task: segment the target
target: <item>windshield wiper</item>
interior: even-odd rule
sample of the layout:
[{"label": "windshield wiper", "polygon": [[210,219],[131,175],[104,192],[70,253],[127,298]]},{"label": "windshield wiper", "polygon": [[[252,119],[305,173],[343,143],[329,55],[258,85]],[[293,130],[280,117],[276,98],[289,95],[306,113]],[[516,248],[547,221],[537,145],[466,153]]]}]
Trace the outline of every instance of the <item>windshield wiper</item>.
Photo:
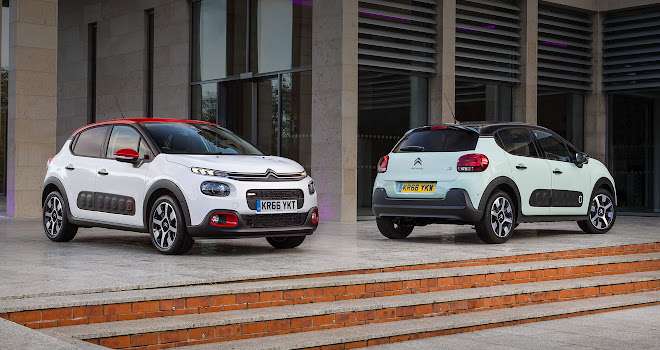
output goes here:
[{"label": "windshield wiper", "polygon": [[400,148],[400,151],[407,152],[424,152],[425,150],[425,148],[421,146],[414,146],[410,145],[412,146],[407,146]]}]

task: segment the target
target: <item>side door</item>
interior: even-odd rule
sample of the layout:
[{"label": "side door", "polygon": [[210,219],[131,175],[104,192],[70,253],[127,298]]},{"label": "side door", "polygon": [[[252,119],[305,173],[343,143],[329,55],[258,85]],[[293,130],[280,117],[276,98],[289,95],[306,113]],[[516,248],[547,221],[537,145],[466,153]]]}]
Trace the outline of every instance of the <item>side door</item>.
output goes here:
[{"label": "side door", "polygon": [[[149,162],[153,157],[144,140],[136,129],[128,125],[114,125],[110,134],[105,152],[102,158],[98,161],[96,175],[96,186],[97,220],[110,223],[131,226],[143,226],[143,220],[142,213]],[[128,162],[116,160],[114,156],[115,152],[122,149],[130,149],[138,152],[139,158],[137,162]]]},{"label": "side door", "polygon": [[77,219],[91,220],[95,218],[95,213],[93,210],[93,204],[97,166],[108,134],[112,127],[105,125],[103,126],[92,127],[81,132],[75,139],[71,149],[72,154],[68,162],[65,166],[65,174],[62,179],[65,189],[71,213]]},{"label": "side door", "polygon": [[575,156],[575,152],[570,152],[568,147],[564,140],[553,134],[543,130],[533,129],[534,134],[545,155],[552,172],[552,197],[551,202],[550,215],[586,215],[589,198],[591,192],[590,185],[590,174],[586,167],[579,168],[574,162]]},{"label": "side door", "polygon": [[547,160],[541,157],[533,136],[529,129],[521,127],[515,127],[502,130],[497,133],[496,140],[505,151],[510,166],[513,179],[517,186],[520,193],[521,201],[521,210],[524,215],[548,215],[550,208],[551,182],[551,173]]}]

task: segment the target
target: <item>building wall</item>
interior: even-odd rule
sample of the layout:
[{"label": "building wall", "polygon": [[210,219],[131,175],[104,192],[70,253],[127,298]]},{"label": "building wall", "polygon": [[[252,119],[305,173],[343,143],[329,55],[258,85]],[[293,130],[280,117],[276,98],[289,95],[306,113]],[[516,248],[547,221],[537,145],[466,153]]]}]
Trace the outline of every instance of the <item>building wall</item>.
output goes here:
[{"label": "building wall", "polygon": [[58,55],[58,73],[57,148],[61,147],[73,131],[88,122],[88,63],[89,23],[97,23],[96,121],[127,117],[143,117],[146,112],[146,73],[147,69],[146,36],[146,17],[145,10],[154,8],[154,116],[165,117],[187,118],[189,109],[189,3],[185,0],[145,0],[139,1],[93,0],[61,0],[59,4]]}]

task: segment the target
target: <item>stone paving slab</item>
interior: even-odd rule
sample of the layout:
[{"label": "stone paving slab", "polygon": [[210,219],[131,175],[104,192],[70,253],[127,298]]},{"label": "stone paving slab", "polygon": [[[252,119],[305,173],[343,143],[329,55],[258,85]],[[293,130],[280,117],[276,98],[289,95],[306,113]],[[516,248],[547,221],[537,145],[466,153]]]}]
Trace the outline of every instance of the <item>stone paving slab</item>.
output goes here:
[{"label": "stone paving slab", "polygon": [[[316,347],[334,344],[356,342],[372,339],[391,337],[402,335],[468,327],[558,315],[659,302],[660,298],[660,291],[648,292],[603,297],[534,305],[445,316],[401,321],[396,321],[396,328],[389,322],[375,324],[292,334],[273,336],[269,337],[267,342],[260,338],[250,339],[182,347],[183,350],[284,350]],[[403,348],[407,342],[394,344],[387,350]],[[486,346],[472,347],[476,349],[503,348],[489,344]],[[448,336],[436,337],[440,343]],[[534,333],[528,333],[526,337],[533,338]],[[503,327],[492,330],[503,330],[509,327]],[[454,346],[454,349],[459,348],[463,350],[463,346]],[[537,323],[531,323],[526,326],[535,326]],[[460,345],[462,342],[454,342],[453,345]],[[618,349],[628,349],[636,347],[624,347]],[[408,349],[420,349],[417,347],[412,347]]]},{"label": "stone paving slab", "polygon": [[621,284],[655,280],[660,279],[660,271],[643,272],[572,279],[526,283],[413,294],[389,296],[374,298],[345,300],[328,303],[316,303],[253,309],[194,314],[92,324],[59,327],[57,331],[79,339],[91,339],[174,330],[206,327],[304,317],[411,306],[521,294],[528,294],[551,291],[593,287],[604,285]]},{"label": "stone paving slab", "polygon": [[379,234],[374,221],[351,223],[334,223],[322,222],[316,233],[308,238],[299,248],[284,251],[274,249],[263,239],[217,240],[198,241],[188,254],[181,256],[163,256],[152,248],[148,235],[107,229],[80,229],[75,239],[67,243],[56,243],[48,240],[42,230],[40,220],[0,218],[0,274],[4,277],[0,288],[0,299],[53,295],[77,294],[237,281],[241,280],[358,269],[367,269],[535,253],[659,242],[660,217],[619,217],[616,224],[609,233],[602,235],[584,234],[574,222],[521,224],[507,244],[495,245],[482,244],[470,226],[434,225],[418,228],[405,240],[390,240]]},{"label": "stone paving slab", "polygon": [[631,254],[573,259],[564,259],[505,264],[499,264],[476,266],[392,272],[325,277],[315,277],[300,279],[276,280],[179,287],[171,287],[125,291],[26,298],[16,299],[0,299],[0,313],[67,307],[96,305],[157,300],[185,298],[216,295],[247,293],[337,286],[342,285],[394,282],[398,281],[498,273],[605,264],[660,260],[660,253],[648,253],[646,254]]},{"label": "stone paving slab", "polygon": [[59,350],[85,350],[106,349],[100,346],[77,340],[71,338],[60,334],[45,334],[0,318],[0,349]]},{"label": "stone paving slab", "polygon": [[657,349],[660,342],[660,305],[608,312],[564,319],[546,321],[444,336],[370,347],[374,350],[407,350],[430,349],[444,350],[455,349],[500,349],[504,350],[529,349],[601,349],[610,350],[633,349]]}]

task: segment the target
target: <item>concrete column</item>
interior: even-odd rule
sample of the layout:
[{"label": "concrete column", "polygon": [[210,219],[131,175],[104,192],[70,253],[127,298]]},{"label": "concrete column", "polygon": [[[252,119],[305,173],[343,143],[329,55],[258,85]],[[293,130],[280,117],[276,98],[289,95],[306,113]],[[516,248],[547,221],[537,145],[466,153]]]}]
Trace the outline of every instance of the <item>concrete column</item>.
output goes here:
[{"label": "concrete column", "polygon": [[321,219],[339,221],[355,221],[357,217],[357,166],[358,68],[357,45],[358,0],[337,1],[333,0],[316,0],[313,7],[312,63],[312,173],[317,184]]},{"label": "concrete column", "polygon": [[436,74],[432,75],[430,82],[430,124],[453,123],[454,121],[453,113],[455,113],[455,58],[456,26],[456,0],[444,0],[438,2],[436,21],[437,35],[436,56],[437,62],[435,65]]},{"label": "concrete column", "polygon": [[520,68],[521,73],[520,75],[521,83],[514,88],[514,121],[537,124],[537,56],[538,34],[538,0],[519,0],[518,4],[521,10],[521,20],[520,59],[521,63]]},{"label": "concrete column", "polygon": [[55,154],[57,103],[57,40],[58,4],[57,0],[15,0],[10,2],[9,104],[8,110],[7,210],[9,215],[20,217],[38,217],[41,213],[40,196],[47,160]]},{"label": "concrete column", "polygon": [[607,132],[607,121],[606,106],[607,96],[602,90],[603,86],[602,63],[603,46],[602,35],[602,23],[604,16],[602,13],[595,13],[591,16],[592,24],[592,62],[591,70],[592,82],[591,86],[592,90],[586,94],[585,143],[585,151],[592,157],[597,159],[606,164]]}]

